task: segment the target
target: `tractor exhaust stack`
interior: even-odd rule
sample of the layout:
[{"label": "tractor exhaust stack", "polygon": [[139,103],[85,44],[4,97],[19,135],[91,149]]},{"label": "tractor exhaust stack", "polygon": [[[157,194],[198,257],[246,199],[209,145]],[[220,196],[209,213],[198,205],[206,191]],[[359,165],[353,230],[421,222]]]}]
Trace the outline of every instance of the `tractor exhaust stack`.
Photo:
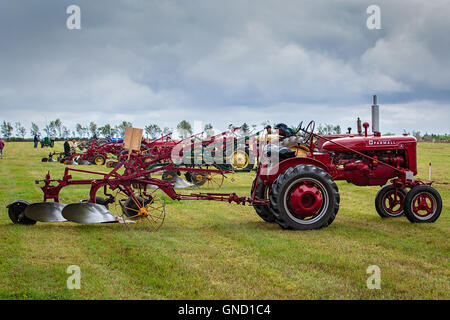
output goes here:
[{"label": "tractor exhaust stack", "polygon": [[375,94],[373,97],[373,104],[371,108],[372,116],[372,132],[375,133],[380,132],[379,125],[379,105],[377,105],[377,97]]}]

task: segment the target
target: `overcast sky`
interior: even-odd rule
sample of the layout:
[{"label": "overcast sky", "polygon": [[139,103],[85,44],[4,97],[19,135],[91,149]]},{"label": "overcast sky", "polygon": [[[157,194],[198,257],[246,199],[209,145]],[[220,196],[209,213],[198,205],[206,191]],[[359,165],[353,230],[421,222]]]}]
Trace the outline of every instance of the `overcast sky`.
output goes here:
[{"label": "overcast sky", "polygon": [[[0,0],[0,121],[20,122],[28,129],[32,120],[42,127],[48,121],[58,118],[73,131],[76,123],[119,124],[122,120],[131,121],[136,128],[155,122],[161,127],[175,127],[180,120],[210,122],[220,130],[231,124],[259,124],[266,120],[296,125],[301,120],[355,127],[356,117],[370,122],[370,107],[373,94],[377,94],[380,108],[381,131],[399,133],[415,130],[450,134],[450,0],[365,1],[359,0],[335,1],[265,0],[170,0],[70,1],[58,0],[48,1]],[[67,8],[71,3],[81,7],[81,30],[70,30],[66,28]],[[371,3],[381,7],[381,30],[368,30],[366,9]]]}]

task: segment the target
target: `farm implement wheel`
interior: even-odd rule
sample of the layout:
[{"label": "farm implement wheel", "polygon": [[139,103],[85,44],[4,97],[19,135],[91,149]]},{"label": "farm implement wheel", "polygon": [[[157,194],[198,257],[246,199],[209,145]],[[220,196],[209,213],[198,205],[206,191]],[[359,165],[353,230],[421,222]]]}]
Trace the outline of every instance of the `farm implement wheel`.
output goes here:
[{"label": "farm implement wheel", "polygon": [[162,175],[162,180],[165,181],[174,182],[178,176],[178,173],[175,171],[164,171]]},{"label": "farm implement wheel", "polygon": [[[253,206],[256,212],[264,221],[269,222],[275,222],[275,217],[273,213],[273,211],[270,205],[270,204],[263,206],[265,205],[259,205],[253,204]],[[270,186],[266,186],[263,182],[261,178],[259,178],[255,193],[255,196],[259,199],[269,200],[269,196]],[[251,195],[253,195],[253,192],[255,188],[256,179],[255,179],[252,184]]]},{"label": "farm implement wheel", "polygon": [[340,199],[337,186],[328,173],[318,167],[311,165],[297,165],[286,170],[276,179],[272,186],[270,194],[270,199],[276,221],[282,228],[287,229],[306,230],[323,228],[331,224],[335,218],[339,208],[339,203]]},{"label": "farm implement wheel", "polygon": [[141,190],[136,190],[133,195],[128,195],[122,191],[118,191],[115,196],[115,208],[116,214],[120,215],[125,221],[127,220],[135,222],[135,226],[139,225],[145,228],[157,231],[163,224],[165,217],[165,203],[163,199],[156,194],[159,189],[154,189],[153,191],[148,193]]},{"label": "farm implement wheel", "polygon": [[414,187],[410,190],[406,196],[404,204],[405,210],[405,215],[410,222],[425,223],[425,222],[430,223],[436,221],[440,215],[442,210],[442,200],[437,190],[430,186],[426,185],[420,185]]},{"label": "farm implement wheel", "polygon": [[92,163],[96,165],[104,165],[106,161],[106,157],[104,155],[98,154],[100,155],[95,155],[92,160]]},{"label": "farm implement wheel", "polygon": [[230,164],[232,168],[232,170],[239,172],[246,172],[250,171],[253,167],[253,165],[250,160],[250,152],[248,148],[245,148],[245,150],[235,150],[230,157]]},{"label": "farm implement wheel", "polygon": [[185,175],[187,181],[193,184],[197,187],[200,187],[204,185],[207,181],[207,173],[199,172],[187,172]]},{"label": "farm implement wheel", "polygon": [[113,168],[117,166],[118,162],[111,160],[106,162],[106,167],[109,168]]},{"label": "farm implement wheel", "polygon": [[401,217],[404,213],[404,204],[407,192],[403,189],[396,188],[391,184],[385,186],[379,190],[376,196],[375,201],[375,207],[378,213],[382,218],[393,217]]},{"label": "farm implement wheel", "polygon": [[[220,188],[223,184],[225,176],[223,174],[214,172],[205,172],[203,173],[205,182],[203,184],[205,187],[209,189]],[[206,166],[206,169],[208,169],[208,166]]]},{"label": "farm implement wheel", "polygon": [[29,218],[25,216],[25,210],[26,208],[30,203],[26,201],[21,200],[17,200],[7,206],[8,210],[8,214],[11,220],[14,224],[31,225],[37,224],[36,223],[36,221]]}]

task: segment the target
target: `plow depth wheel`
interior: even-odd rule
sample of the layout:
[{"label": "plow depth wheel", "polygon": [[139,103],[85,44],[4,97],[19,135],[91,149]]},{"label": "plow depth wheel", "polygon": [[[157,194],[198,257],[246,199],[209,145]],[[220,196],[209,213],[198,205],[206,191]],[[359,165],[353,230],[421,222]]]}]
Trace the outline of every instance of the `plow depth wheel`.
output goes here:
[{"label": "plow depth wheel", "polygon": [[441,213],[442,209],[442,200],[437,190],[430,186],[426,185],[419,185],[411,189],[406,196],[404,204],[405,210],[405,215],[410,222],[425,223],[425,222],[429,223],[434,222],[438,219]]},{"label": "plow depth wheel", "polygon": [[134,191],[134,198],[126,194],[122,191],[117,191],[115,198],[115,208],[113,209],[115,214],[120,216],[125,220],[129,220],[134,221],[136,226],[138,225],[153,230],[159,230],[163,223],[165,218],[165,201],[157,194],[159,189],[154,189],[152,192],[146,193],[138,189]]},{"label": "plow depth wheel", "polygon": [[8,214],[11,220],[14,224],[32,225],[36,224],[36,221],[29,218],[25,216],[25,210],[26,208],[29,204],[29,202],[21,200],[19,200],[14,202],[7,206],[8,210]]},{"label": "plow depth wheel", "polygon": [[379,190],[376,196],[375,201],[375,207],[378,213],[382,218],[393,217],[401,217],[404,213],[404,204],[407,192],[403,189],[397,189],[391,184],[385,186]]}]

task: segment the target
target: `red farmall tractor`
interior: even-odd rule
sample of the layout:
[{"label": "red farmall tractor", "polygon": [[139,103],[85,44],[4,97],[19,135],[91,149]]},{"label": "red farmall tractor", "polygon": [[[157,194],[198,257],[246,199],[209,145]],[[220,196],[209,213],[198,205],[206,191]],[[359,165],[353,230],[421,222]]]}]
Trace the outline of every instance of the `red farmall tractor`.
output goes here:
[{"label": "red farmall tractor", "polygon": [[[293,151],[283,148],[273,150],[266,148],[266,157],[275,152],[279,154],[280,161],[278,165],[272,166],[261,163],[258,169],[257,177],[253,183],[252,198],[269,200],[267,205],[254,205],[256,211],[265,221],[278,223],[282,228],[305,230],[325,227],[332,223],[339,209],[340,198],[336,180],[344,180],[359,186],[383,186],[375,197],[375,209],[381,217],[398,217],[404,214],[412,222],[433,222],[437,220],[442,210],[442,201],[438,192],[431,186],[431,182],[424,182],[413,178],[417,174],[416,151],[417,142],[415,138],[407,135],[382,137],[376,130],[372,136],[367,135],[368,123],[364,123],[365,132],[364,136],[346,137],[331,140],[314,134],[314,122],[311,122],[304,131],[303,144],[310,149],[305,157],[296,157]],[[319,152],[313,140],[326,139]]]},{"label": "red farmall tractor", "polygon": [[[285,229],[306,230],[326,227],[333,222],[339,210],[340,196],[335,180],[344,180],[359,186],[382,186],[375,199],[375,209],[382,218],[405,216],[412,222],[435,222],[441,214],[442,200],[438,192],[431,186],[432,181],[425,182],[414,178],[417,173],[416,138],[407,135],[382,137],[379,132],[377,117],[373,117],[373,135],[368,135],[368,123],[364,123],[365,135],[349,136],[332,140],[314,133],[314,121],[310,122],[305,128],[298,127],[297,142],[307,153],[299,157],[295,151],[274,141],[260,148],[261,154],[250,197],[240,196],[234,193],[217,193],[213,192],[184,194],[178,193],[174,183],[155,177],[159,172],[178,171],[189,173],[214,174],[223,175],[230,172],[222,169],[178,165],[173,161],[167,161],[173,154],[173,149],[166,148],[155,154],[149,154],[138,151],[129,152],[127,157],[121,157],[118,164],[108,173],[89,171],[66,167],[62,179],[51,179],[49,172],[44,179],[35,182],[44,184],[41,188],[44,194],[43,202],[31,203],[18,199],[7,206],[10,218],[16,224],[34,224],[38,221],[47,222],[109,223],[114,222],[144,225],[156,230],[162,225],[165,215],[165,203],[162,194],[174,200],[208,200],[232,202],[252,205],[260,217],[268,222],[275,222]],[[71,185],[90,185],[89,196],[80,202],[66,205],[60,202],[60,190]],[[84,179],[73,179],[71,172],[84,173],[91,177]],[[319,150],[315,145],[319,139],[326,139]]]}]

